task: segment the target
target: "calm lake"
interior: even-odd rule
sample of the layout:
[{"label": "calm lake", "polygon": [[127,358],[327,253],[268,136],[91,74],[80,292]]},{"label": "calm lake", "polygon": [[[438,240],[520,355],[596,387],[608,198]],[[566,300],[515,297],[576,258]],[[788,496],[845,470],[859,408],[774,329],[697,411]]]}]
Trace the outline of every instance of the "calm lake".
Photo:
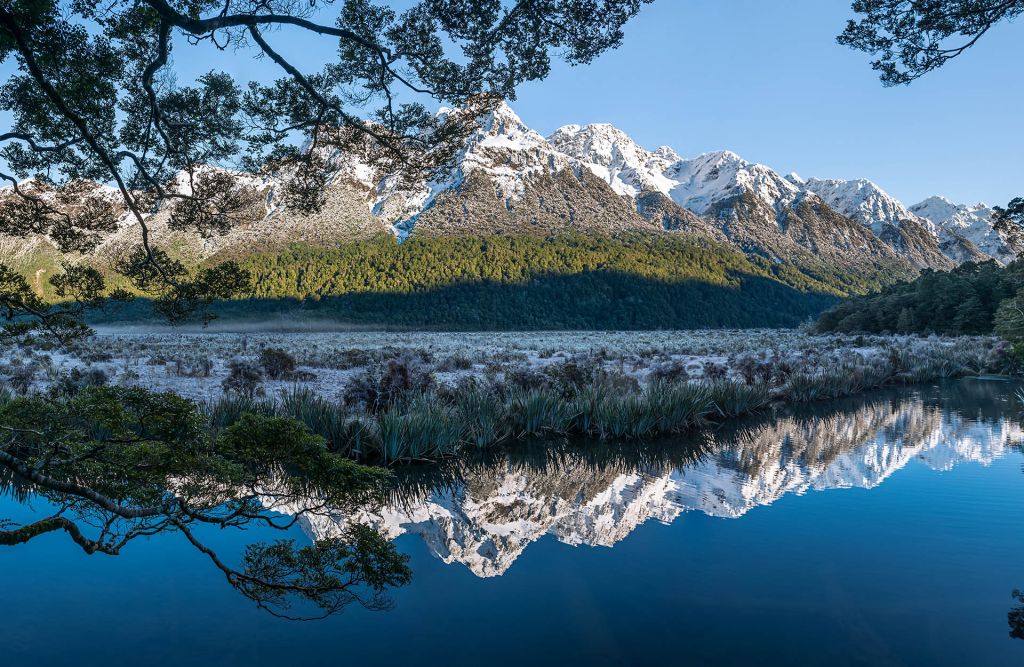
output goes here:
[{"label": "calm lake", "polygon": [[[220,572],[176,533],[136,542],[120,556],[86,555],[62,533],[51,533],[18,547],[0,547],[0,666],[59,665],[433,665],[661,664],[762,665],[1024,665],[1024,640],[1011,638],[1008,613],[1023,605],[1011,593],[1024,587],[1024,434],[1014,382],[970,380],[878,393],[800,411],[784,411],[676,442],[615,447],[582,444],[525,448],[405,474],[386,507],[361,516],[317,516],[293,529],[296,539],[331,536],[350,520],[366,521],[388,534],[411,559],[412,583],[391,593],[393,609],[372,612],[353,606],[322,621],[296,622],[273,617],[231,589]],[[281,535],[252,531],[213,531],[205,537],[224,554],[240,555],[248,543]],[[0,499],[0,516],[23,521],[43,510],[6,495]]]}]

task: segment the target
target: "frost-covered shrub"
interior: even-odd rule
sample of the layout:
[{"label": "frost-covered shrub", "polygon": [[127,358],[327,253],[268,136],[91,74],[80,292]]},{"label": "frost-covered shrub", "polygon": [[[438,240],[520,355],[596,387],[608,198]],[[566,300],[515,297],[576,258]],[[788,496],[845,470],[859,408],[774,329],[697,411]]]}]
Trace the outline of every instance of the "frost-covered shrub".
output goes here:
[{"label": "frost-covered shrub", "polygon": [[984,362],[984,370],[991,373],[1008,374],[1019,373],[1024,367],[1024,343],[1012,343],[1001,339],[987,352]]},{"label": "frost-covered shrub", "polygon": [[178,377],[199,378],[207,378],[211,375],[214,365],[212,361],[207,357],[203,357],[196,360],[184,360],[180,358],[175,360],[174,372]]},{"label": "frost-covered shrub", "polygon": [[576,357],[565,361],[549,365],[545,368],[543,373],[547,378],[547,385],[561,393],[565,397],[571,397],[578,393],[580,389],[592,385],[595,379],[595,374],[600,368],[598,361],[591,357]]},{"label": "frost-covered shrub", "polygon": [[360,349],[345,349],[337,352],[333,354],[324,362],[325,366],[341,370],[364,367],[370,364],[373,360],[373,356],[368,350]]},{"label": "frost-covered shrub", "polygon": [[708,361],[703,366],[703,371],[704,377],[710,380],[720,380],[726,378],[728,373],[728,369],[725,365],[712,361]]},{"label": "frost-covered shrub", "polygon": [[28,363],[15,367],[8,381],[12,389],[17,393],[23,395],[27,394],[35,381],[37,372],[39,371],[38,365],[34,363]]},{"label": "frost-covered shrub", "polygon": [[594,372],[592,385],[609,391],[615,393],[634,393],[640,391],[640,385],[636,377],[625,372],[619,369],[607,369],[599,368]]},{"label": "frost-covered shrub", "polygon": [[371,412],[379,412],[388,408],[403,398],[428,392],[436,384],[430,368],[426,366],[421,355],[404,354],[381,364],[374,364],[350,381],[344,393],[344,401],[346,405],[358,405]]},{"label": "frost-covered shrub", "polygon": [[513,388],[523,390],[527,390],[547,388],[550,383],[550,377],[546,374],[535,368],[521,365],[506,369],[504,373],[504,384],[509,388]]},{"label": "frost-covered shrub", "polygon": [[461,353],[456,353],[444,359],[438,366],[436,370],[443,372],[451,372],[461,370],[467,370],[473,367],[473,361],[467,356]]},{"label": "frost-covered shrub", "polygon": [[106,372],[98,368],[90,368],[82,369],[77,367],[64,374],[59,375],[49,387],[49,392],[55,396],[72,396],[89,387],[105,385],[109,383],[109,377]]},{"label": "frost-covered shrub", "polygon": [[763,361],[757,356],[752,354],[744,354],[737,357],[733,363],[733,367],[748,386],[754,384],[762,370]]},{"label": "frost-covered shrub", "polygon": [[264,395],[264,390],[262,386],[263,376],[260,368],[253,364],[243,360],[233,360],[228,365],[229,373],[222,383],[222,389],[227,393],[233,393],[246,398],[251,398]]},{"label": "frost-covered shrub", "polygon": [[274,380],[287,379],[295,372],[297,365],[296,358],[288,352],[279,348],[268,347],[263,349],[260,354],[259,360],[259,364],[266,376]]},{"label": "frost-covered shrub", "polygon": [[665,381],[668,382],[684,382],[690,380],[690,375],[685,363],[679,360],[672,360],[660,364],[654,367],[651,371],[648,379],[653,382]]}]

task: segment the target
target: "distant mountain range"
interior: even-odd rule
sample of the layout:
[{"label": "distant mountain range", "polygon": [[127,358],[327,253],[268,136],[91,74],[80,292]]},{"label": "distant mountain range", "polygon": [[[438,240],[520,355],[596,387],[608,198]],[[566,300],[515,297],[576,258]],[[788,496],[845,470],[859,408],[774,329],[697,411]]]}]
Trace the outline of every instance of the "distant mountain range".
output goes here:
[{"label": "distant mountain range", "polygon": [[[224,236],[205,239],[168,230],[164,211],[150,217],[156,240],[187,260],[212,261],[219,256],[270,252],[293,243],[327,246],[391,233],[401,240],[412,237],[513,235],[550,235],[565,231],[612,234],[629,231],[656,234],[693,234],[724,243],[771,263],[835,268],[909,276],[924,268],[946,270],[966,261],[992,259],[1005,264],[1015,255],[991,223],[992,210],[982,204],[965,207],[935,196],[909,208],[870,181],[803,179],[795,175],[782,176],[767,166],[752,163],[727,150],[684,159],[667,146],[648,151],[611,124],[567,125],[546,138],[525,125],[508,105],[503,104],[482,119],[447,178],[409,188],[351,159],[342,161],[326,194],[325,208],[313,216],[298,215],[281,206],[282,182],[274,177],[252,181],[264,196],[264,207]],[[24,269],[52,265],[55,251],[46,239],[0,239],[0,258],[18,263]],[[113,257],[138,238],[132,219],[125,215],[121,229],[104,240],[96,254]]]}]

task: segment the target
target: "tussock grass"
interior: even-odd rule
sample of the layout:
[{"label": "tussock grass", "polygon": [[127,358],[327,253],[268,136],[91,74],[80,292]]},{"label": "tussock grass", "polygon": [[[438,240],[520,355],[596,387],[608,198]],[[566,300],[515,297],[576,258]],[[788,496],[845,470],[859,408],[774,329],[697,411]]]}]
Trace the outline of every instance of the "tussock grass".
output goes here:
[{"label": "tussock grass", "polygon": [[361,461],[386,465],[443,459],[474,450],[483,450],[523,440],[563,439],[573,437],[610,441],[636,441],[683,433],[763,410],[774,402],[802,403],[843,398],[871,389],[957,377],[978,372],[985,367],[979,353],[966,346],[922,345],[911,354],[905,349],[888,348],[884,354],[855,355],[837,359],[813,355],[799,358],[774,355],[739,359],[736,365],[750,372],[698,378],[653,373],[645,388],[586,359],[572,359],[549,366],[543,371],[506,372],[504,376],[451,385],[403,380],[412,373],[397,372],[420,363],[390,364],[391,371],[357,386],[364,400],[331,400],[308,388],[293,388],[274,400],[230,394],[206,406],[212,430],[221,430],[247,412],[288,416],[298,419],[327,442],[331,450]]},{"label": "tussock grass", "polygon": [[766,389],[723,380],[708,384],[659,380],[644,390],[619,391],[604,385],[586,386],[567,397],[562,389],[552,387],[489,389],[474,385],[408,394],[376,412],[321,398],[308,389],[297,388],[283,394],[279,401],[229,394],[206,406],[212,430],[220,430],[234,423],[246,412],[293,417],[326,440],[331,450],[364,461],[386,465],[435,460],[456,455],[465,450],[485,449],[520,440],[578,436],[608,440],[637,440],[686,432],[716,420],[746,414],[767,406]]}]

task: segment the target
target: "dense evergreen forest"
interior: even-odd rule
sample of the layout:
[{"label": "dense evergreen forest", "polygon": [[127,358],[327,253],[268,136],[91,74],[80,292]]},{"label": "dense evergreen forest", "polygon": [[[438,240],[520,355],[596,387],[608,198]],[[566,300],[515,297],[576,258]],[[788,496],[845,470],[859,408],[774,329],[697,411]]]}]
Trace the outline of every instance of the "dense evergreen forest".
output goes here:
[{"label": "dense evergreen forest", "polygon": [[1024,285],[1024,262],[1017,261],[1004,268],[993,262],[965,264],[949,272],[924,271],[915,281],[895,284],[876,294],[853,298],[839,303],[820,317],[817,326],[820,331],[879,333],[935,333],[949,335],[962,335],[998,333],[1014,339],[1015,307],[1019,292]]},{"label": "dense evergreen forest", "polygon": [[[238,258],[253,277],[252,292],[248,299],[218,304],[214,310],[224,318],[256,318],[278,313],[369,325],[461,329],[638,329],[719,327],[796,326],[834,304],[839,296],[878,288],[884,277],[832,271],[820,266],[808,268],[748,256],[730,247],[691,235],[633,235],[616,236],[567,235],[550,238],[517,236],[411,238],[400,244],[389,236],[330,248],[296,245],[281,251]],[[141,301],[108,318],[144,319],[146,304]]]},{"label": "dense evergreen forest", "polygon": [[623,234],[615,236],[568,234],[546,238],[538,236],[440,237],[412,237],[400,244],[390,236],[328,248],[297,245],[279,252],[244,257],[241,264],[253,274],[253,297],[290,297],[303,298],[367,292],[408,293],[468,282],[526,283],[540,276],[569,275],[598,271],[617,272],[648,279],[671,281],[693,280],[721,286],[738,286],[743,275],[772,279],[799,290],[840,296],[871,291],[891,282],[893,278],[874,268],[858,273],[831,269],[823,265],[801,266],[745,255],[732,247],[692,235]]}]

